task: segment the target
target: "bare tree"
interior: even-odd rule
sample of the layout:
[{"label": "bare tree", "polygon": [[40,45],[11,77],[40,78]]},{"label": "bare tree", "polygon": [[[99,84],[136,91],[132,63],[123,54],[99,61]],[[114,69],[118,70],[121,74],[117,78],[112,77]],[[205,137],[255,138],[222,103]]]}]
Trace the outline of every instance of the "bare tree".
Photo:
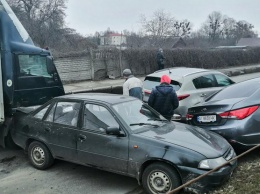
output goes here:
[{"label": "bare tree", "polygon": [[224,16],[219,12],[218,12],[215,11],[210,14],[209,14],[207,19],[205,23],[202,25],[201,32],[203,34],[206,36],[208,36],[211,41],[214,42],[215,42],[222,36],[224,28]]},{"label": "bare tree", "polygon": [[66,4],[67,0],[8,0],[9,3],[14,11],[29,33],[32,38],[39,46],[43,47],[47,45],[53,45],[56,41],[60,40],[63,30],[62,30],[65,26],[65,21],[64,23]]},{"label": "bare tree", "polygon": [[243,38],[248,38],[257,37],[258,35],[257,33],[253,31],[254,26],[246,21],[238,21],[237,23],[236,21],[235,28],[233,30],[233,34],[235,38],[236,42],[240,39]]},{"label": "bare tree", "polygon": [[126,30],[124,31],[124,35],[126,35],[127,39],[127,44],[129,48],[141,48],[144,44],[145,46],[145,43],[147,39],[147,38],[143,36],[144,35],[140,33],[130,32]]},{"label": "bare tree", "polygon": [[189,36],[191,32],[191,28],[192,28],[191,24],[188,20],[184,20],[182,21],[176,21],[174,24],[174,36],[185,37]]},{"label": "bare tree", "polygon": [[223,15],[219,12],[213,11],[208,17],[207,21],[203,24],[201,29],[200,30],[200,34],[207,36],[212,44],[213,45],[222,42],[223,45],[223,40],[226,40],[226,44],[230,44],[234,45],[240,38],[245,37],[257,37],[257,33],[253,31],[254,26],[251,24],[245,21],[236,21],[232,18]]},{"label": "bare tree", "polygon": [[145,36],[149,36],[153,42],[155,46],[158,42],[163,43],[163,40],[167,41],[166,40],[170,37],[177,36],[181,36],[183,37],[188,36],[191,30],[191,26],[190,22],[186,20],[180,21],[177,20],[168,13],[167,13],[163,10],[159,10],[154,12],[152,17],[149,20],[145,15],[141,15],[140,20],[141,26],[142,24],[142,29],[145,35]]}]

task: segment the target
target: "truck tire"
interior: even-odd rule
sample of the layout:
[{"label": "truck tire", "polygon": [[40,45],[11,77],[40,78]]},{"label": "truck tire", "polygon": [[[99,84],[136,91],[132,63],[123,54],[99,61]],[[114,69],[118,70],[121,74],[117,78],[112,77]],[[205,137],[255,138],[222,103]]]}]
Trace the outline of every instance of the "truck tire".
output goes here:
[{"label": "truck tire", "polygon": [[168,164],[156,162],[146,167],[142,176],[142,181],[143,187],[147,193],[152,194],[163,193],[167,193],[172,190],[180,186],[181,185],[181,181],[179,175],[175,169],[169,165]]},{"label": "truck tire", "polygon": [[53,163],[54,161],[54,159],[51,153],[47,147],[47,146],[40,142],[36,141],[35,141],[31,143],[28,148],[28,156],[31,163],[35,168],[42,170],[49,168]]}]

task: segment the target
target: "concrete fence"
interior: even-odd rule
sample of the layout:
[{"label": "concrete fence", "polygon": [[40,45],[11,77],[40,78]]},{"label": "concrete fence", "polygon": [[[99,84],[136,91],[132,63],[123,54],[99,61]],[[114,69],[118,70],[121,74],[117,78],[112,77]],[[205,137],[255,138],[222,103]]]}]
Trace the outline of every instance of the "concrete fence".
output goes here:
[{"label": "concrete fence", "polygon": [[70,54],[59,57],[55,57],[54,62],[58,71],[60,76],[63,83],[68,83],[81,81],[92,80],[101,80],[109,77],[112,78],[116,78],[120,77],[123,68],[129,68],[125,60],[121,58],[121,52],[113,52],[95,51],[91,51],[87,53]]}]

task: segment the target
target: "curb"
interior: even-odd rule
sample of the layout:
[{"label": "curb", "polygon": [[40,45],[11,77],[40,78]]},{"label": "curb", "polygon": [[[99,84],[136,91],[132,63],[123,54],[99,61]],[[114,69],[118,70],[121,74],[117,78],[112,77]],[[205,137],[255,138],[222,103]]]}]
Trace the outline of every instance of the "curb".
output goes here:
[{"label": "curb", "polygon": [[235,67],[233,70],[223,70],[219,69],[218,71],[219,71],[230,77],[235,76],[246,74],[255,73],[260,72],[260,66],[257,66],[253,67],[248,67],[236,69]]}]

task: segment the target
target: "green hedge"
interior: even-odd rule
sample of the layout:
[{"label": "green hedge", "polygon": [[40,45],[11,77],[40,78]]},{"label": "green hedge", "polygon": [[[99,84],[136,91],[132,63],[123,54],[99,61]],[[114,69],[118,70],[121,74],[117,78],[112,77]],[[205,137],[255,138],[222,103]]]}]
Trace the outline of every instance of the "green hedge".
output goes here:
[{"label": "green hedge", "polygon": [[[191,67],[211,69],[216,69],[225,67],[240,66],[252,64],[260,63],[260,47],[254,47],[256,48],[238,49],[207,49],[209,50],[201,49],[184,49],[164,50],[164,54],[166,58],[165,68],[178,66]],[[156,59],[157,50],[152,49],[140,50],[132,50],[122,50],[122,55],[124,59],[128,62],[130,68],[134,70],[135,74],[147,74],[153,72],[157,70],[157,66]]]}]

